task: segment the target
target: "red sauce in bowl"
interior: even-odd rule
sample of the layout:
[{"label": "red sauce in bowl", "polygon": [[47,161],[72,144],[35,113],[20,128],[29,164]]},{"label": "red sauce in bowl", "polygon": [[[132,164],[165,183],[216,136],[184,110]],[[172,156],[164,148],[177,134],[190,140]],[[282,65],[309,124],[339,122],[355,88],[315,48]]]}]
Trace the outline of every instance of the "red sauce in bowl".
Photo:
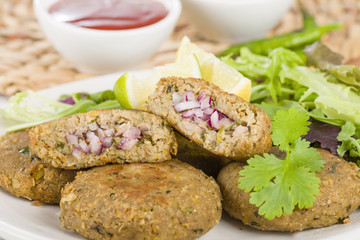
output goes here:
[{"label": "red sauce in bowl", "polygon": [[132,29],[147,26],[155,23],[161,20],[167,16],[168,12],[164,5],[159,2],[151,0],[61,0],[50,6],[49,13],[58,21],[69,23],[81,27],[102,30],[115,30]]}]

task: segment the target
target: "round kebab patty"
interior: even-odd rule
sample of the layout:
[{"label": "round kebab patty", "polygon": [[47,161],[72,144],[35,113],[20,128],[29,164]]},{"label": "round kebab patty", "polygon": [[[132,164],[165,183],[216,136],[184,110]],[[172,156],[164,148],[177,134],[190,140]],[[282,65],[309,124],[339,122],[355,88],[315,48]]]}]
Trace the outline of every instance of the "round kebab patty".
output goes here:
[{"label": "round kebab patty", "polygon": [[[220,186],[223,196],[223,206],[225,211],[235,218],[240,220],[245,224],[261,230],[280,231],[294,231],[312,228],[318,228],[335,224],[349,215],[359,207],[360,203],[360,174],[359,169],[356,164],[347,162],[341,158],[335,156],[323,149],[318,149],[322,156],[322,158],[325,162],[325,167],[316,175],[321,179],[320,189],[320,193],[316,196],[316,200],[311,208],[305,209],[301,209],[295,208],[291,215],[283,215],[270,220],[258,214],[258,207],[249,203],[250,194],[238,188],[238,183],[239,173],[243,168],[242,163],[231,163],[222,169],[219,174],[217,180]],[[270,151],[279,157],[283,154],[275,149]]]},{"label": "round kebab patty", "polygon": [[218,186],[213,178],[206,175],[188,164],[175,160],[171,160],[160,163],[142,163],[118,164],[95,167],[87,171],[80,172],[74,181],[66,186],[62,193],[60,219],[64,227],[75,231],[89,239],[164,239],[180,240],[195,239],[206,233],[219,222],[222,214],[221,199],[221,194]]},{"label": "round kebab patty", "polygon": [[0,186],[10,193],[16,196],[51,204],[59,203],[62,189],[66,183],[70,182],[75,178],[76,172],[72,170],[66,170],[45,166],[42,162],[35,158],[31,158],[29,146],[28,130],[25,130],[9,133],[8,133],[0,139]]}]

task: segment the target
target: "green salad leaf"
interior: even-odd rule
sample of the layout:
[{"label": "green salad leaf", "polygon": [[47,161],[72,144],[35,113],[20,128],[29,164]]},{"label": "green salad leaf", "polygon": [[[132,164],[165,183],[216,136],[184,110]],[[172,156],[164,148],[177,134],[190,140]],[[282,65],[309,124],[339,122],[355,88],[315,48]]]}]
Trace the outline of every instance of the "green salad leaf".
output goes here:
[{"label": "green salad leaf", "polygon": [[310,45],[305,48],[304,53],[306,54],[307,58],[308,65],[314,66],[329,73],[333,76],[338,80],[348,85],[353,86],[359,89],[360,87],[360,67],[352,65],[343,65],[341,64],[343,57],[339,54],[334,52],[325,45],[319,42],[315,42],[314,44]]},{"label": "green salad leaf", "polygon": [[[340,79],[339,75],[332,74],[330,69],[341,67],[354,69],[357,67],[343,67],[347,65],[334,65],[341,61],[341,57],[336,54],[329,54],[327,49],[322,47],[318,47],[319,53],[310,61],[324,67],[325,70],[317,68],[306,66],[306,62],[295,52],[288,49],[280,48],[273,50],[268,56],[258,55],[246,48],[240,49],[241,55],[233,59],[229,57],[221,58],[224,62],[234,67],[243,74],[252,80],[252,91],[250,101],[266,111],[268,115],[272,118],[277,110],[290,108],[292,106],[307,112],[309,116],[319,121],[342,127],[346,122],[350,122],[355,126],[356,132],[360,132],[360,92],[356,85],[356,81],[355,73],[348,72],[341,75],[343,77],[348,76],[348,80]],[[346,145],[349,153],[351,150],[353,156],[359,149],[354,141],[347,141],[345,144],[345,140],[340,143]],[[338,150],[339,156],[344,156],[345,152],[342,150]],[[351,136],[357,140],[358,136]]]},{"label": "green salad leaf", "polygon": [[238,187],[246,192],[250,192],[250,203],[255,205],[260,208],[258,213],[268,219],[279,217],[284,214],[288,215],[291,214],[296,206],[301,209],[311,207],[316,200],[316,196],[319,192],[320,179],[315,175],[324,167],[324,161],[321,160],[321,154],[313,148],[309,147],[310,143],[300,137],[308,132],[309,118],[305,111],[301,111],[294,107],[289,109],[285,110],[278,110],[273,119],[272,132],[271,137],[274,145],[278,146],[280,150],[286,151],[286,158],[282,160],[271,154],[265,154],[262,156],[257,155],[248,160],[248,165],[244,169],[239,172]]},{"label": "green salad leaf", "polygon": [[[348,151],[349,151],[350,158],[351,157],[360,157],[360,139],[356,139],[352,136],[356,135],[356,129],[353,123],[352,123],[348,121],[342,126],[340,133],[338,135],[337,140],[341,141],[342,142],[341,146],[339,146],[337,150],[338,154],[342,156]],[[354,149],[353,145],[354,146],[356,147]]]},{"label": "green salad leaf", "polygon": [[108,90],[90,94],[88,93],[75,93],[71,95],[63,95],[59,97],[62,99],[72,97],[73,105],[63,103],[45,97],[38,93],[29,90],[27,91],[18,93],[9,99],[8,103],[1,112],[2,118],[12,121],[11,125],[5,128],[5,132],[9,132],[27,128],[46,122],[62,118],[73,114],[87,112],[92,110],[121,108],[112,91]]},{"label": "green salad leaf", "polygon": [[25,122],[39,121],[42,119],[47,118],[53,115],[71,108],[71,106],[60,102],[49,99],[31,90],[27,90],[16,94],[9,99],[8,103],[2,111],[1,113],[4,118],[18,122],[27,121]]}]

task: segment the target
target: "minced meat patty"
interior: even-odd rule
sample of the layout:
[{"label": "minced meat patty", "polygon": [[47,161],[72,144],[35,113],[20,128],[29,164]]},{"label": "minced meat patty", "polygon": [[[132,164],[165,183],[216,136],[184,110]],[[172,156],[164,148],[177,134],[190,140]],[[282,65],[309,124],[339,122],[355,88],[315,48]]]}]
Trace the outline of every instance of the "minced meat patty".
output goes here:
[{"label": "minced meat patty", "polygon": [[52,204],[59,203],[62,187],[64,187],[66,183],[70,182],[75,178],[76,172],[72,170],[65,170],[44,166],[44,164],[36,159],[32,159],[30,154],[28,132],[27,130],[23,130],[16,132],[8,133],[0,139],[0,186],[7,191],[15,196]]},{"label": "minced meat patty", "polygon": [[[238,172],[244,168],[240,163],[231,163],[221,170],[217,179],[223,195],[223,208],[233,217],[240,220],[245,224],[261,230],[280,231],[292,231],[329,226],[337,223],[348,216],[360,206],[360,176],[359,169],[356,164],[347,162],[340,158],[323,149],[318,149],[322,156],[322,158],[325,162],[325,167],[316,175],[321,179],[320,192],[316,197],[316,201],[312,207],[307,209],[301,209],[295,208],[291,215],[285,215],[269,220],[258,214],[258,207],[249,203],[250,194],[238,188],[237,179],[240,177]],[[272,153],[284,154],[276,150]]]},{"label": "minced meat patty", "polygon": [[223,91],[216,86],[202,79],[169,77],[161,79],[158,83],[155,93],[150,96],[147,102],[147,109],[151,112],[160,116],[167,120],[175,129],[195,143],[215,154],[224,156],[234,160],[243,161],[256,154],[261,154],[269,151],[271,146],[270,131],[271,121],[264,111],[235,95]]},{"label": "minced meat patty", "polygon": [[195,239],[203,235],[219,222],[222,214],[221,199],[221,194],[218,186],[213,178],[207,176],[202,172],[187,164],[176,160],[172,160],[159,163],[144,163],[116,164],[97,167],[79,173],[74,181],[66,186],[62,193],[60,219],[63,227],[77,232],[88,239],[160,239],[183,240]]},{"label": "minced meat patty", "polygon": [[159,162],[171,159],[171,155],[177,153],[177,143],[172,129],[164,120],[159,117],[145,111],[127,110],[98,110],[85,113],[81,113],[58,120],[42,124],[33,128],[29,131],[30,141],[30,146],[32,150],[32,154],[55,167],[70,169],[76,169],[108,164],[109,163],[140,162]]}]

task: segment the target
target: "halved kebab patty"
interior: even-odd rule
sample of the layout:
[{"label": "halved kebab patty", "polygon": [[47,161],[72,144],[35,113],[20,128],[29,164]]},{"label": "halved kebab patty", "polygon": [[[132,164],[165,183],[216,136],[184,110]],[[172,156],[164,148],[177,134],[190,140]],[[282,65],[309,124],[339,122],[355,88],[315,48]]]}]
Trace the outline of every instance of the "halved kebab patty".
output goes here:
[{"label": "halved kebab patty", "polygon": [[85,113],[81,113],[58,120],[42,124],[33,128],[29,131],[30,141],[30,145],[33,155],[55,167],[70,169],[76,169],[108,164],[109,163],[140,162],[159,162],[171,159],[171,155],[177,153],[177,145],[174,133],[170,126],[161,118],[145,111],[127,110],[97,110]]},{"label": "halved kebab patty", "polygon": [[155,93],[150,96],[147,102],[147,109],[151,112],[160,116],[167,120],[176,130],[189,139],[207,150],[217,155],[228,157],[234,160],[243,161],[256,154],[261,154],[269,151],[271,144],[270,131],[271,121],[265,112],[261,109],[249,103],[237,96],[223,91],[216,86],[202,79],[170,77],[161,79],[158,84]]}]

